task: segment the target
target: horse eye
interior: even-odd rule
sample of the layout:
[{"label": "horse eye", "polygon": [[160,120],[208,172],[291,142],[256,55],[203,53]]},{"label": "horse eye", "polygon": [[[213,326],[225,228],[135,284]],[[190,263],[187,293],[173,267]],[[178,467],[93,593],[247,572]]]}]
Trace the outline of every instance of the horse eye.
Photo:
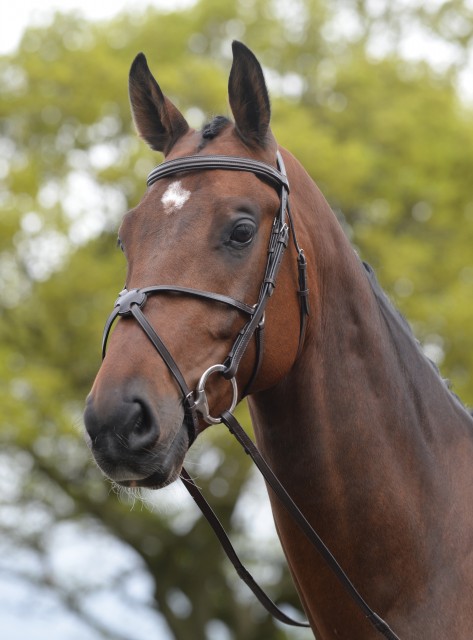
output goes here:
[{"label": "horse eye", "polygon": [[117,241],[117,246],[123,253],[124,251],[124,246],[122,241],[118,236]]},{"label": "horse eye", "polygon": [[232,231],[230,238],[231,243],[237,245],[248,245],[252,240],[255,234],[256,229],[254,224],[250,222],[243,222],[236,225]]}]

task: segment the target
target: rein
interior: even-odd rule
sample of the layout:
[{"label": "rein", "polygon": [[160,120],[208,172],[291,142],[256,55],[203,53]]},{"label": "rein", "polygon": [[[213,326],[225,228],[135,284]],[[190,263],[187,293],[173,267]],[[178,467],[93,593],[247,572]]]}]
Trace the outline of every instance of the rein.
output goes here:
[{"label": "rein", "polygon": [[[106,322],[102,342],[102,357],[105,358],[107,342],[113,323],[118,317],[133,316],[158,352],[181,390],[190,446],[197,436],[200,415],[207,424],[224,423],[251,458],[282,503],[309,540],[325,560],[348,593],[375,629],[388,640],[399,640],[388,624],[371,609],[356,589],[329,550],[288,494],[232,413],[237,403],[238,393],[235,376],[242,358],[251,339],[256,336],[256,357],[253,371],[242,395],[247,395],[260,367],[263,353],[265,310],[267,302],[273,293],[284,252],[291,236],[297,253],[300,309],[300,326],[298,356],[302,348],[309,311],[305,255],[298,243],[289,207],[289,185],[282,156],[277,152],[277,169],[267,163],[247,158],[224,156],[193,156],[180,158],[162,163],[151,172],[147,181],[148,187],[158,180],[178,173],[199,170],[225,170],[250,172],[279,189],[280,199],[279,209],[274,219],[269,241],[266,268],[257,303],[250,305],[225,295],[174,285],[159,285],[121,291],[112,312]],[[228,355],[222,364],[213,365],[203,373],[194,393],[188,386],[174,359],[142,310],[149,296],[168,293],[194,296],[230,306],[247,315],[248,320],[240,331]],[[297,622],[282,612],[262,590],[242,564],[217,517],[184,467],[180,473],[184,485],[209,522],[239,575],[269,612],[280,621],[293,626],[310,627],[308,623]],[[205,388],[207,379],[215,373],[220,373],[232,383],[233,397],[229,409],[222,412],[221,417],[213,417],[210,413]]]}]

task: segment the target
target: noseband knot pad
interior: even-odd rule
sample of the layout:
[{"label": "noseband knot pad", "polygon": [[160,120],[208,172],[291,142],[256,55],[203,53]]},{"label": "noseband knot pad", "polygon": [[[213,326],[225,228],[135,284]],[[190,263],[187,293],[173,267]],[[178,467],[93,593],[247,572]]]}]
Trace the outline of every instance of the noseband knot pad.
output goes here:
[{"label": "noseband knot pad", "polygon": [[146,293],[139,289],[130,289],[132,290],[123,289],[119,294],[119,296],[115,302],[115,307],[118,307],[118,313],[120,316],[131,315],[131,305],[137,305],[141,308],[146,301],[147,297]]}]

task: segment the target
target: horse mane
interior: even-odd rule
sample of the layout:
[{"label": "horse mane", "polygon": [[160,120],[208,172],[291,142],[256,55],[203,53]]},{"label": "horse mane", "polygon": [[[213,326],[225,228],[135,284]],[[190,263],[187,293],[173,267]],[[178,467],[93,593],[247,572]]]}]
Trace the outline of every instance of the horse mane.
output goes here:
[{"label": "horse mane", "polygon": [[368,263],[362,262],[363,266],[378,304],[379,309],[389,329],[394,341],[396,341],[396,337],[400,335],[412,346],[423,360],[428,363],[435,374],[451,396],[466,410],[469,415],[473,418],[473,409],[465,407],[460,398],[455,394],[451,388],[450,381],[443,378],[437,365],[423,351],[420,341],[416,338],[408,321],[394,305],[380,285],[373,269]]},{"label": "horse mane", "polygon": [[[386,293],[382,288],[376,276],[374,269],[367,262],[362,262],[363,266],[367,274],[374,294],[383,311],[389,311],[389,316],[402,326],[403,332],[407,333],[416,344],[417,347],[420,348],[420,343],[415,337],[411,327],[407,320],[401,313],[392,303]],[[429,360],[438,371],[438,369],[430,359]],[[387,316],[384,312],[382,316]]]}]

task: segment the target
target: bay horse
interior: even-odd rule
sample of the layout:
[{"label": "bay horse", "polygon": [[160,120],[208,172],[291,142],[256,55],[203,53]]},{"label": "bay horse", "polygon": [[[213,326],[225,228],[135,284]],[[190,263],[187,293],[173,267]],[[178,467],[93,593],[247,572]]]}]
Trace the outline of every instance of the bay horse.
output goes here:
[{"label": "bay horse", "polygon": [[[385,296],[371,269],[360,261],[320,191],[298,161],[277,143],[270,129],[270,103],[261,65],[249,49],[235,41],[229,83],[229,101],[234,121],[218,116],[199,131],[190,128],[183,115],[162,92],[140,53],[131,67],[129,82],[131,107],[138,132],[152,148],[165,154],[165,162],[151,174],[147,191],[138,206],[125,215],[119,231],[119,242],[128,262],[126,286],[107,325],[105,343],[113,320],[120,316],[87,401],[85,420],[88,443],[99,466],[114,482],[122,486],[160,488],[178,479],[187,451],[195,436],[247,395],[258,448],[301,512],[330,548],[361,593],[403,640],[471,639],[473,635],[473,419],[423,353],[407,325]],[[318,640],[365,640],[378,637],[271,490],[269,494],[276,527],[291,573],[313,631]],[[275,230],[275,223],[286,211],[290,187],[290,219]]]}]

